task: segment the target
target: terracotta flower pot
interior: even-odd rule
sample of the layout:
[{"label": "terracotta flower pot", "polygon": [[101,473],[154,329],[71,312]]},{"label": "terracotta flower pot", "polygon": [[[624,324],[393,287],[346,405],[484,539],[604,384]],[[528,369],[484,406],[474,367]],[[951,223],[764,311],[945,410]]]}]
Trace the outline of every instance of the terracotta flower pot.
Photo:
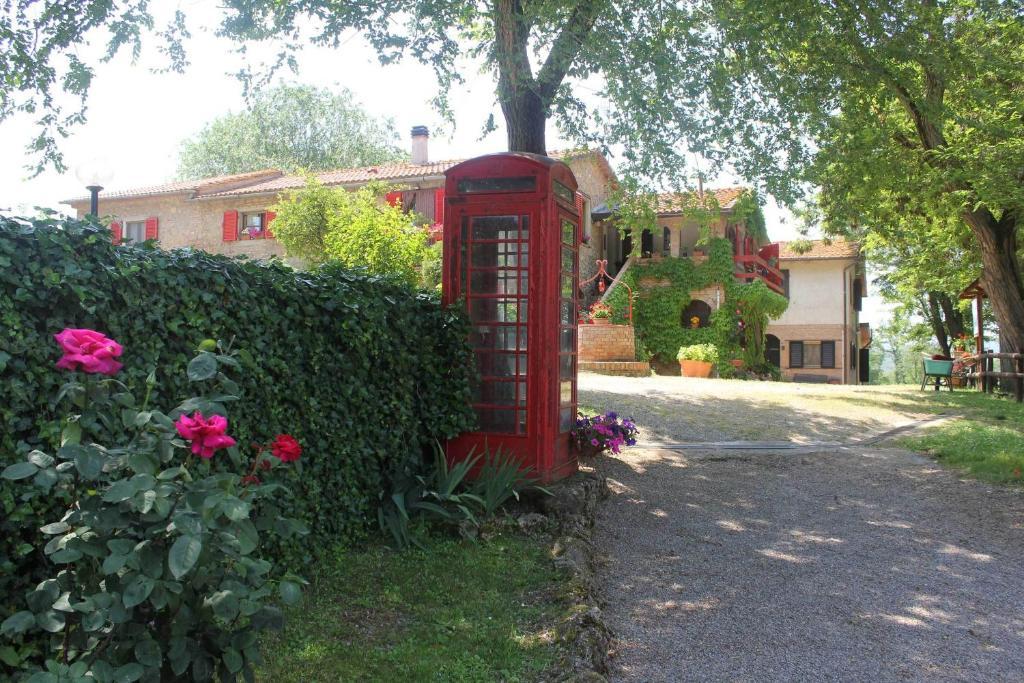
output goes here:
[{"label": "terracotta flower pot", "polygon": [[681,375],[685,377],[693,377],[706,378],[710,377],[713,367],[712,363],[703,361],[687,360],[680,360]]},{"label": "terracotta flower pot", "polygon": [[591,323],[598,325],[607,325],[612,323],[611,318],[601,317],[599,318],[593,318]]},{"label": "terracotta flower pot", "polygon": [[730,359],[730,363],[734,368],[738,369],[742,369],[744,366],[744,361],[741,359]]}]

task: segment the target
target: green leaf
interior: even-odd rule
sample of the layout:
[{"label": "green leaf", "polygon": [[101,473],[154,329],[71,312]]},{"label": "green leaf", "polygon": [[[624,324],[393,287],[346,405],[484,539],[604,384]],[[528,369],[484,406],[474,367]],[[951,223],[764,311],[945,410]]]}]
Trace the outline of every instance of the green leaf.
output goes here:
[{"label": "green leaf", "polygon": [[0,661],[10,667],[18,667],[21,663],[21,659],[15,649],[10,646],[2,646],[0,649]]},{"label": "green leaf", "polygon": [[229,590],[225,591],[218,591],[212,594],[206,601],[217,616],[226,621],[232,621],[238,615],[239,607],[239,601],[237,595],[232,591]]},{"label": "green leaf", "polygon": [[45,612],[35,615],[35,620],[37,625],[44,630],[53,633],[59,632],[64,628],[65,622],[65,614],[54,610],[50,610]]},{"label": "green leaf", "polygon": [[71,528],[66,522],[53,522],[55,523],[48,524],[40,528],[40,530],[43,534],[52,535],[63,534]]},{"label": "green leaf", "polygon": [[29,611],[21,611],[12,615],[3,621],[0,625],[0,634],[9,637],[25,632],[36,625],[35,615]]},{"label": "green leaf", "polygon": [[123,603],[125,608],[130,609],[146,600],[152,591],[155,584],[154,580],[150,577],[143,574],[136,574],[126,587],[123,596]]},{"label": "green leaf", "polygon": [[222,659],[231,674],[237,674],[241,669],[244,663],[244,661],[240,653],[236,650],[232,648],[226,648],[222,654]]},{"label": "green leaf", "polygon": [[28,461],[40,468],[47,468],[53,465],[55,461],[53,457],[39,450],[34,450],[28,454]]},{"label": "green leaf", "polygon": [[172,575],[178,580],[191,570],[199,558],[202,548],[202,542],[200,538],[192,535],[183,535],[176,540],[169,551],[168,562]]},{"label": "green leaf", "polygon": [[83,553],[78,550],[71,548],[65,548],[48,555],[51,561],[56,564],[62,564],[75,562],[83,557]]},{"label": "green leaf", "polygon": [[141,678],[145,673],[145,669],[142,665],[133,662],[122,666],[118,668],[114,671],[114,683],[133,683]]},{"label": "green leaf", "polygon": [[285,604],[290,605],[296,604],[301,598],[302,593],[299,585],[293,582],[282,580],[279,585],[279,592],[281,597]]},{"label": "green leaf", "polygon": [[161,666],[162,660],[162,654],[161,649],[158,643],[151,639],[140,640],[135,646],[134,651],[136,660],[143,665],[152,668],[157,668]]},{"label": "green leaf", "polygon": [[221,509],[227,517],[233,521],[238,521],[249,518],[249,504],[237,498],[231,497],[223,501],[221,505]]},{"label": "green leaf", "polygon": [[67,423],[63,429],[61,435],[61,439],[60,443],[61,447],[69,445],[76,445],[80,443],[82,434],[81,426],[77,420]]},{"label": "green leaf", "polygon": [[79,451],[74,458],[75,465],[82,477],[88,480],[96,480],[102,473],[103,467],[105,460],[104,456],[96,449],[87,447]]},{"label": "green leaf", "polygon": [[130,498],[135,494],[138,489],[133,481],[122,479],[114,482],[102,496],[103,501],[107,502],[116,503],[121,502]]},{"label": "green leaf", "polygon": [[188,363],[187,376],[190,381],[201,381],[209,379],[213,377],[217,374],[217,359],[213,354],[206,352],[202,352]]},{"label": "green leaf", "polygon": [[10,480],[18,480],[27,478],[36,474],[39,469],[36,465],[30,462],[20,462],[11,465],[4,469],[0,477]]}]

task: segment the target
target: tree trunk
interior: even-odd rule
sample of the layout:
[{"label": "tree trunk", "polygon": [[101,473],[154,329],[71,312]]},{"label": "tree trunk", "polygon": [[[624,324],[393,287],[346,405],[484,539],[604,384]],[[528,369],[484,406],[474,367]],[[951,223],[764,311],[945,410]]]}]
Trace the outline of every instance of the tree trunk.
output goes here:
[{"label": "tree trunk", "polygon": [[951,340],[954,340],[963,336],[967,336],[964,317],[960,309],[954,304],[949,295],[943,292],[938,294],[937,299],[942,311],[946,330]]},{"label": "tree trunk", "polygon": [[944,356],[951,357],[951,351],[949,341],[942,317],[937,293],[929,291],[927,294],[927,307],[925,311],[925,316],[932,328],[933,334],[938,342]]},{"label": "tree trunk", "polygon": [[526,90],[509,97],[502,97],[501,106],[506,121],[508,145],[508,151],[523,152],[546,155],[545,127],[547,114],[539,96],[531,90]]},{"label": "tree trunk", "polygon": [[1016,221],[1009,215],[999,221],[985,208],[974,211],[966,211],[962,214],[965,221],[970,227],[978,240],[983,268],[982,284],[991,303],[998,324],[1007,346],[1003,351],[1017,353],[1024,352],[1024,292],[1017,255]]}]

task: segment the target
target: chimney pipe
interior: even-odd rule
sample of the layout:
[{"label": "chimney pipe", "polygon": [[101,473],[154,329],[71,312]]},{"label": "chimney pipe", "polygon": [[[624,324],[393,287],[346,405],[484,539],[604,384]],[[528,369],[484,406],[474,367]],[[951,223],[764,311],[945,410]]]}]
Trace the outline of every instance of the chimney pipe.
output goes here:
[{"label": "chimney pipe", "polygon": [[422,125],[418,125],[413,127],[411,131],[412,142],[411,149],[411,160],[413,164],[422,165],[428,163],[428,147],[429,131],[427,127]]}]

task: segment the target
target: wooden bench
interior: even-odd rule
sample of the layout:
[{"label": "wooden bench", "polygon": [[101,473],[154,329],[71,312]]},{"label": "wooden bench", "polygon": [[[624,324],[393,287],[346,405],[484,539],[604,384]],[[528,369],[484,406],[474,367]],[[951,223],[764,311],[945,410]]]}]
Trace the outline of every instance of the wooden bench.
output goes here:
[{"label": "wooden bench", "polygon": [[792,377],[794,382],[807,383],[828,383],[830,379],[829,375],[815,374],[796,374]]}]

